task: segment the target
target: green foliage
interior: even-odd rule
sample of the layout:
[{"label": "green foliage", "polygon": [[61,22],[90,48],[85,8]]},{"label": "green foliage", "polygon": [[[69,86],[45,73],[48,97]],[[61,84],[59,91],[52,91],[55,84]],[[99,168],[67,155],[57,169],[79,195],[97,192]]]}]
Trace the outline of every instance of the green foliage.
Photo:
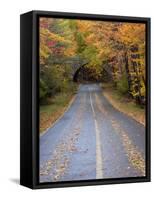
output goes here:
[{"label": "green foliage", "polygon": [[117,82],[117,87],[118,91],[122,94],[127,94],[129,89],[128,85],[128,81],[126,75],[123,75]]},{"label": "green foliage", "polygon": [[39,86],[40,90],[40,98],[41,100],[45,98],[47,93],[47,86],[43,80],[41,78],[40,81],[40,88]]},{"label": "green foliage", "polygon": [[76,89],[75,85],[71,80],[71,75],[70,77],[71,71],[71,70],[70,66],[52,65],[49,66],[44,68],[44,69],[41,75],[40,84],[40,103],[45,104],[43,103],[47,103],[46,100],[51,97],[56,95],[58,93],[64,93],[69,91],[73,91]]},{"label": "green foliage", "polygon": [[85,58],[85,59],[89,61],[89,65],[91,66],[95,66],[95,68],[98,68],[96,66],[99,65],[100,67],[101,61],[102,60],[98,59],[97,54],[98,56],[98,51],[95,47],[91,45],[90,47],[90,45],[88,46],[84,49],[83,54]]},{"label": "green foliage", "polygon": [[82,34],[83,33],[78,32],[77,34],[76,32],[76,39],[78,47],[77,48],[77,53],[81,54],[82,52],[83,54],[83,50],[84,51],[86,47],[86,42],[85,44],[84,38]]}]

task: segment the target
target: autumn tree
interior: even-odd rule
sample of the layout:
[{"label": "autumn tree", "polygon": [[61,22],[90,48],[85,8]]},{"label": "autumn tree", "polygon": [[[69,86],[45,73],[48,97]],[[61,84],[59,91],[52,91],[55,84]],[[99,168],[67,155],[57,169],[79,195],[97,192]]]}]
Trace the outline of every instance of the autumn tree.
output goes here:
[{"label": "autumn tree", "polygon": [[109,78],[109,80],[113,82],[115,86],[121,93],[129,95],[139,103],[144,105],[145,99],[145,29],[145,25],[141,24],[117,22],[112,22],[68,19],[40,18],[40,71],[41,75],[40,84],[40,98],[50,96],[59,91],[67,90],[68,85],[73,81],[73,70],[76,63],[71,61],[76,57],[81,63],[81,69],[78,67],[79,75],[88,80],[84,74],[89,74],[89,80],[103,80],[105,76]]}]

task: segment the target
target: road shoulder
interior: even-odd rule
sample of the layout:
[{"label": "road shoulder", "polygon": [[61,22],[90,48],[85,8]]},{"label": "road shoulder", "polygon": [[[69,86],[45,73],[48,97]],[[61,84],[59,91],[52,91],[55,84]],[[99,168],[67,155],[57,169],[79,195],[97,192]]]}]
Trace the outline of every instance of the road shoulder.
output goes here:
[{"label": "road shoulder", "polygon": [[103,94],[108,101],[109,101],[112,106],[121,112],[132,118],[141,124],[145,126],[145,113],[144,109],[138,107],[134,102],[130,101],[129,100],[125,98],[121,98],[117,93],[113,88],[109,88],[103,87]]}]

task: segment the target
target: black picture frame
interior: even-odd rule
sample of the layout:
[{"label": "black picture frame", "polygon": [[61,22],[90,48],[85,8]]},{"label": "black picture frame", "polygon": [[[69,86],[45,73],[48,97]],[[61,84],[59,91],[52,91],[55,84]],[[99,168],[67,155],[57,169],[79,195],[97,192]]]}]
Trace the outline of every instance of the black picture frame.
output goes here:
[{"label": "black picture frame", "polygon": [[[21,15],[20,18],[20,184],[27,187],[35,189],[40,188],[49,188],[77,186],[95,185],[112,184],[123,183],[150,182],[150,157],[151,153],[150,146],[150,74],[150,46],[151,42],[150,37],[150,18],[136,17],[116,16],[104,15],[92,14],[70,13],[59,12],[39,11],[32,11]],[[146,73],[146,84],[147,88],[146,93],[147,98],[146,105],[146,177],[120,178],[97,180],[91,180],[77,181],[61,182],[39,183],[39,66],[39,21],[39,17],[65,18],[70,19],[79,19],[96,20],[125,22],[138,23],[146,23]]]}]

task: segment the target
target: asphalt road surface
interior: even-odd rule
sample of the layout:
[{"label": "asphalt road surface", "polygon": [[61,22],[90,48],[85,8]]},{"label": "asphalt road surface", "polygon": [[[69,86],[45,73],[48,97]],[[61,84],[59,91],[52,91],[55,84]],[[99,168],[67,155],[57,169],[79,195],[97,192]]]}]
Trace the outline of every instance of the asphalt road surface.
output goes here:
[{"label": "asphalt road surface", "polygon": [[145,127],[131,118],[120,112],[113,107],[103,95],[102,90],[98,84],[85,84],[80,86],[74,101],[67,111],[64,113],[63,117],[54,124],[44,135],[40,136],[40,182],[50,182],[80,180],[113,178],[145,176]]}]

